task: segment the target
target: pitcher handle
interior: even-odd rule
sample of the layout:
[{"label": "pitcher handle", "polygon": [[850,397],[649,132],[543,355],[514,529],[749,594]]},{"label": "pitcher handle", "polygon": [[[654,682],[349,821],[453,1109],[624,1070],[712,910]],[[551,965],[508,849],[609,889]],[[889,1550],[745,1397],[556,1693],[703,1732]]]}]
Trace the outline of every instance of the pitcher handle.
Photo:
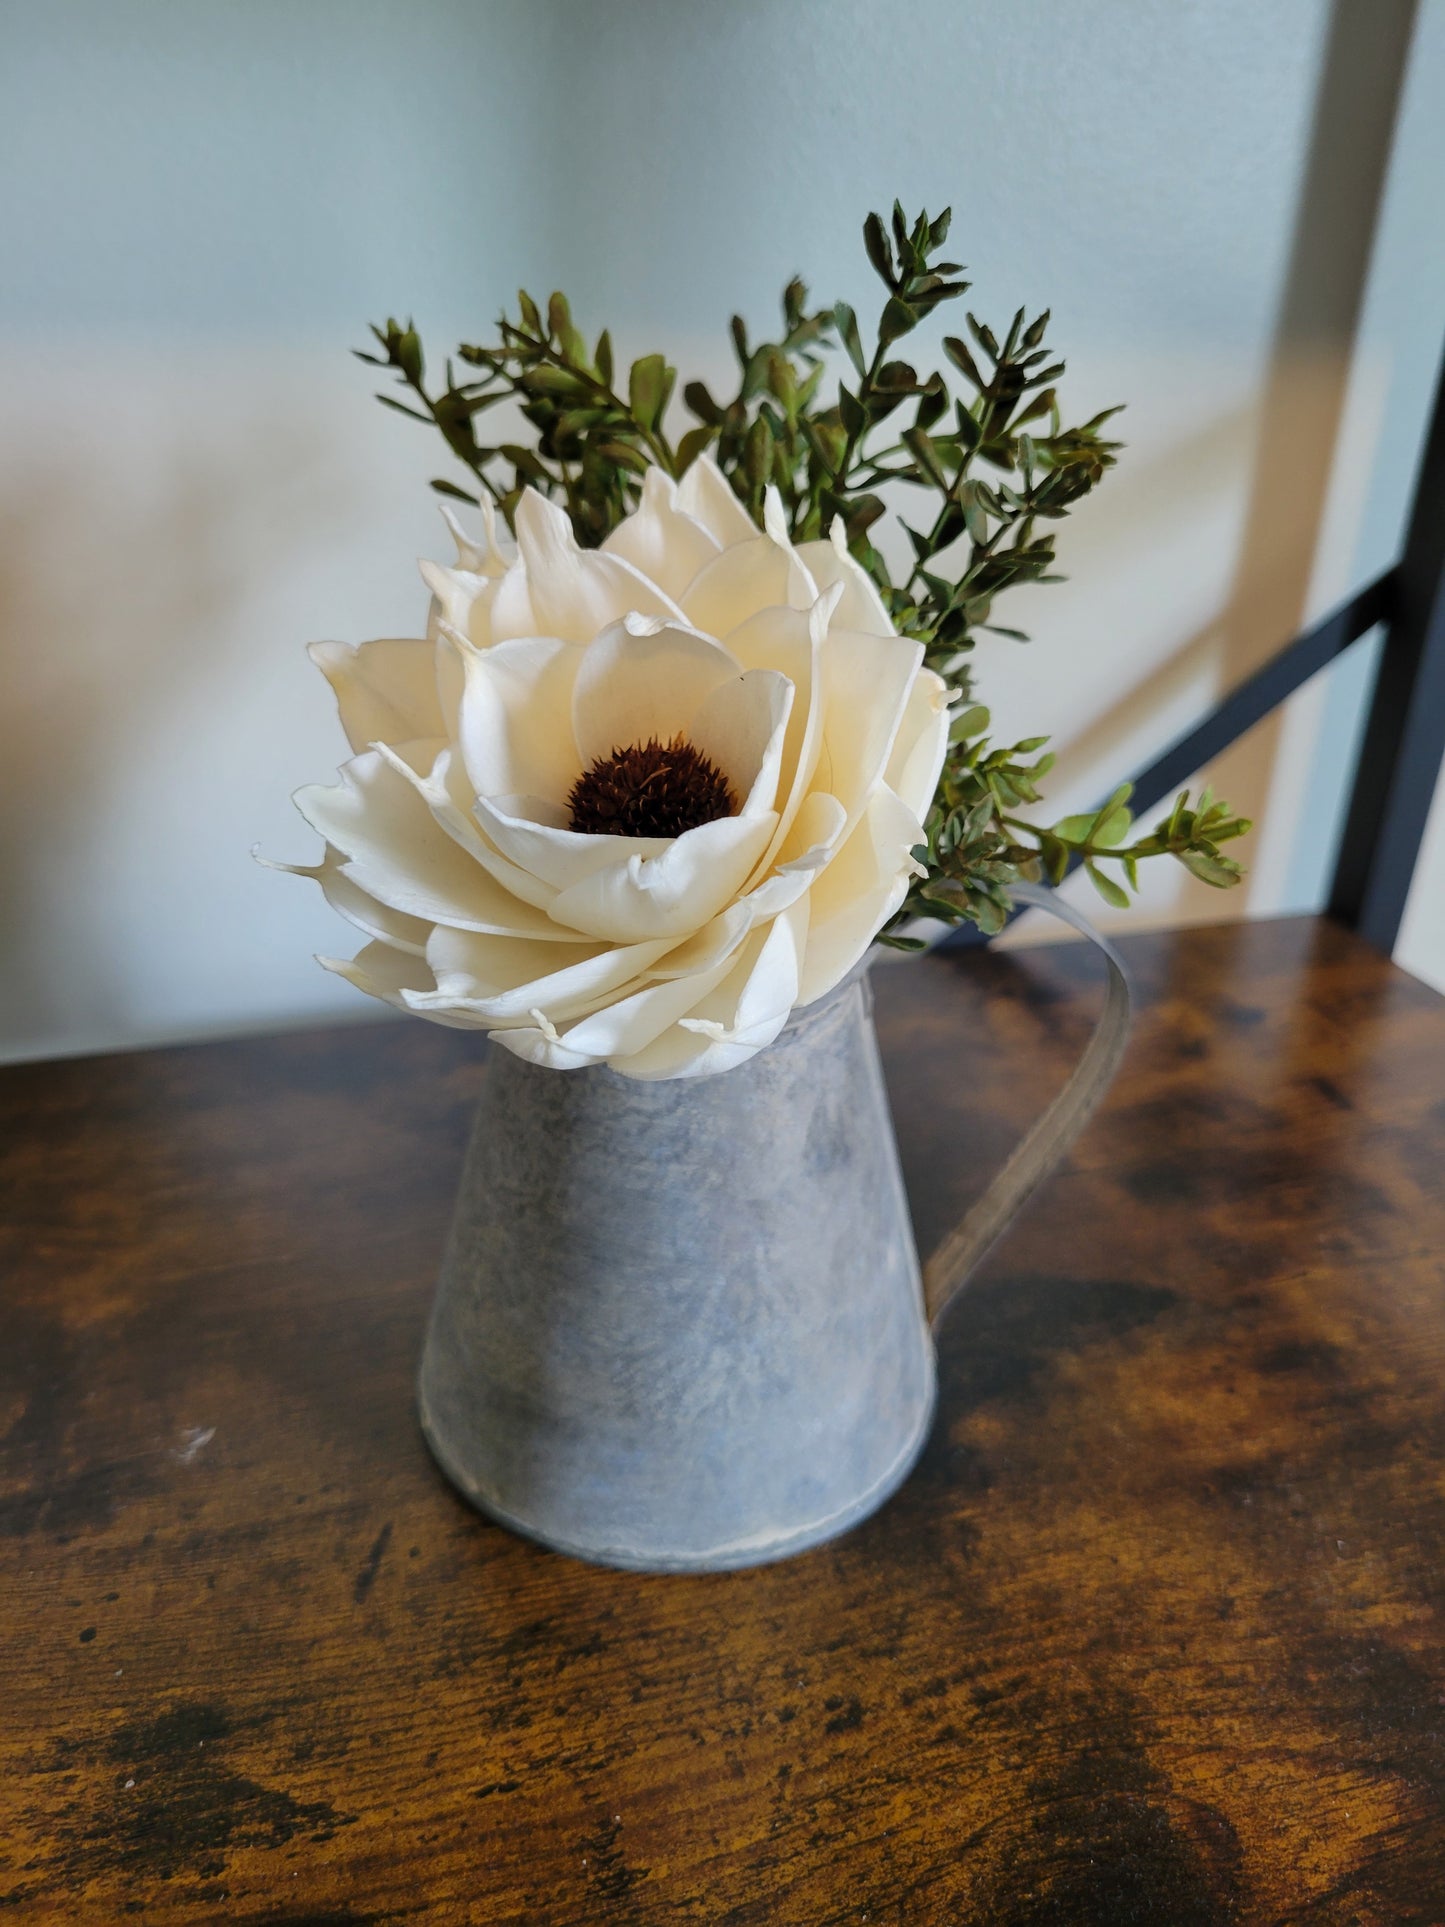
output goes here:
[{"label": "pitcher handle", "polygon": [[1126,969],[1116,950],[1085,916],[1051,890],[1031,885],[1016,885],[1010,889],[1016,900],[1049,913],[1070,925],[1100,949],[1109,967],[1105,1003],[1087,1047],[1061,1091],[1024,1137],[988,1189],[941,1242],[924,1267],[924,1300],[930,1328],[935,1329],[982,1258],[1009,1226],[1032,1192],[1055,1170],[1108,1089],[1121,1060],[1130,1028],[1131,993]]}]

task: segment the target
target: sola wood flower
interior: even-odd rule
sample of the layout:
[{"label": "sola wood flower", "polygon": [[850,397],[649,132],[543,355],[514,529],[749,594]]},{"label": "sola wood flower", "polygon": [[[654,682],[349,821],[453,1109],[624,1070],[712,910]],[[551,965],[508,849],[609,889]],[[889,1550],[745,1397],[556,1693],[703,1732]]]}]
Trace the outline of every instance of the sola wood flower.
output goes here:
[{"label": "sola wood flower", "polygon": [[639,505],[595,551],[579,548],[566,513],[529,490],[517,507],[515,553],[489,522],[479,545],[456,528],[457,566],[422,565],[434,598],[428,638],[312,646],[312,655],[332,685],[353,752],[337,786],[302,789],[297,807],[328,844],[315,875],[332,904],[372,939],[352,962],[322,961],[365,992],[443,1023],[484,1029],[496,1043],[538,1064],[565,1069],[597,1064],[643,1079],[713,1074],[737,1065],[774,1040],[794,1008],[819,998],[847,973],[905,897],[948,742],[948,692],[915,643],[896,635],[871,582],[838,541],[791,542],[776,498],[761,533],[705,456],[678,483],[651,469]]}]

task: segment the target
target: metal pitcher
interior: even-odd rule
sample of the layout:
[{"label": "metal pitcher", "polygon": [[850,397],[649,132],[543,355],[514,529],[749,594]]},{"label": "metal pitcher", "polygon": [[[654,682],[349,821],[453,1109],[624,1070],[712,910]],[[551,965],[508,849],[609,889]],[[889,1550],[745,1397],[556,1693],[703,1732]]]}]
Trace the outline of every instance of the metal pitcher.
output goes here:
[{"label": "metal pitcher", "polygon": [[[552,1548],[610,1565],[653,1571],[722,1570],[780,1558],[841,1533],[882,1503],[907,1475],[927,1436],[936,1392],[931,1328],[977,1260],[1080,1127],[1110,1079],[1127,1033],[1128,996],[1121,965],[1099,938],[1110,962],[1106,1012],[1074,1077],[973,1211],[922,1272],[916,1253],[874,1033],[866,970],[791,1019],[774,1044],[734,1070],[704,1079],[640,1083],[602,1068],[557,1073],[496,1050],[489,1064],[422,1359],[419,1396],[423,1432],[446,1475],[481,1511]],[[1066,905],[1045,904],[1087,930]]]}]

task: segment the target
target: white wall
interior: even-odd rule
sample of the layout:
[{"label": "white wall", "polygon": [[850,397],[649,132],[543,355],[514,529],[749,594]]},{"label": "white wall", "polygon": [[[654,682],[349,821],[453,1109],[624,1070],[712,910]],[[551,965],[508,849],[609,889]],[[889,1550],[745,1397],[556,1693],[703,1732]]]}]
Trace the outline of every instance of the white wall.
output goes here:
[{"label": "white wall", "polygon": [[372,403],[370,373],[348,355],[370,321],[412,306],[445,336],[486,322],[520,280],[556,273],[553,163],[543,129],[552,20],[528,5],[406,4],[271,0],[55,0],[7,11],[0,64],[0,361],[0,1053],[18,1055],[103,1047],[330,1014],[369,1015],[373,1007],[314,965],[314,952],[345,950],[349,935],[307,885],[258,869],[249,851],[308,856],[312,840],[287,800],[300,782],[326,776],[341,754],[330,696],[301,652],[307,638],[414,631],[425,605],[414,557],[446,548],[426,478],[440,466],[427,437]]},{"label": "white wall", "polygon": [[[1445,0],[1425,0],[1372,272],[1364,277],[1407,22],[1404,0],[1212,0],[1207,4],[807,0],[355,4],[61,0],[13,13],[0,87],[0,639],[7,695],[0,723],[0,1051],[11,1056],[188,1035],[366,1007],[309,960],[348,938],[305,886],[253,867],[247,852],[311,853],[286,794],[333,767],[341,750],[325,691],[300,652],[307,638],[415,629],[423,607],[412,558],[442,551],[424,479],[444,466],[439,445],[375,407],[348,349],[386,309],[410,308],[438,346],[483,329],[516,283],[567,286],[582,317],[702,369],[719,366],[726,315],[738,306],[759,326],[795,268],[822,294],[872,300],[857,231],[869,205],[953,201],[956,238],[985,314],[1051,302],[1079,411],[1127,398],[1125,464],[1064,535],[1071,584],[1017,599],[1032,646],[998,645],[979,670],[1003,728],[1059,737],[1061,808],[1124,772],[1392,551],[1445,314],[1445,263],[1432,226],[1441,144],[1427,105],[1445,83]],[[1156,878],[1136,923],[1313,906],[1323,873],[1302,816],[1328,819],[1359,698],[1359,671],[1348,665],[1220,763],[1219,782],[1265,817],[1247,897]],[[1412,902],[1402,956],[1445,985],[1445,826]]]}]

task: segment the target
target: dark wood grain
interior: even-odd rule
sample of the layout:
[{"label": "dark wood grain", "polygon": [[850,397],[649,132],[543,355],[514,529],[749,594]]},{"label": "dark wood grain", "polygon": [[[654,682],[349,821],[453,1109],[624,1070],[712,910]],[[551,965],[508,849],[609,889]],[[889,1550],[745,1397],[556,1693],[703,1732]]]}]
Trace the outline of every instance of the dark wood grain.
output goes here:
[{"label": "dark wood grain", "polygon": [[[918,1473],[880,1515],[831,1548],[748,1574],[659,1580],[590,1569],[524,1543],[471,1515],[433,1471],[414,1425],[410,1380],[482,1057],[469,1039],[419,1024],[391,1024],[8,1070],[0,1078],[5,1244],[0,1364],[0,1919],[304,1922],[987,1923],[989,1927],[1209,1927],[1239,1921],[1337,1927],[1445,1921],[1445,1002],[1329,925],[1296,921],[1129,940],[1145,1008],[1119,1085],[1068,1164],[993,1255],[945,1328],[941,1417]],[[981,1187],[1084,1037],[1098,965],[1068,947],[891,965],[878,976],[879,1023],[924,1248]]]}]

